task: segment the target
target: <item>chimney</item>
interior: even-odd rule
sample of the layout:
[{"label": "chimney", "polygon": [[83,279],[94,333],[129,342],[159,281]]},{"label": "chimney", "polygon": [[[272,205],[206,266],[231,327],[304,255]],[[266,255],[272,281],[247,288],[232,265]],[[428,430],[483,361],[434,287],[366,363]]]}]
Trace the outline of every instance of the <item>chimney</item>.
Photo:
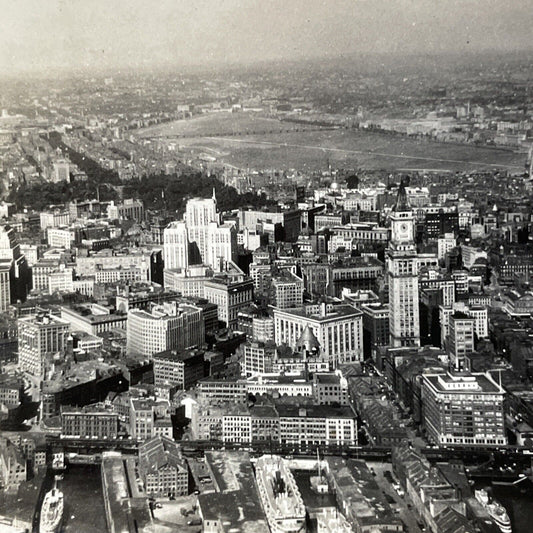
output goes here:
[{"label": "chimney", "polygon": [[322,317],[326,317],[326,303],[324,302],[323,301],[320,305],[320,316]]}]

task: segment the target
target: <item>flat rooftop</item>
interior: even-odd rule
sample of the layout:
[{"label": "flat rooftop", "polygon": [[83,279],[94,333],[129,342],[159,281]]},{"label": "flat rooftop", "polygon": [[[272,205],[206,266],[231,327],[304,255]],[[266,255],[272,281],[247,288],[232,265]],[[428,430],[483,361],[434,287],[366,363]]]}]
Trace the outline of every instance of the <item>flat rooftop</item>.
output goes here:
[{"label": "flat rooftop", "polygon": [[483,393],[487,394],[504,393],[504,390],[495,382],[485,374],[481,373],[458,375],[447,374],[438,374],[424,375],[424,377],[436,391],[446,393],[446,392],[457,393]]}]

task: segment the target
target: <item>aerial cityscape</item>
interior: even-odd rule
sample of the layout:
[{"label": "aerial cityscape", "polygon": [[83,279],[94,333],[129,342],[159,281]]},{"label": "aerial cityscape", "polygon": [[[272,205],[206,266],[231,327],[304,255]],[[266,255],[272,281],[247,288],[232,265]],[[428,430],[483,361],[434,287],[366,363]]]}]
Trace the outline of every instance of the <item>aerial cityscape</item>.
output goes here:
[{"label": "aerial cityscape", "polygon": [[0,40],[0,533],[531,533],[533,528],[533,195],[533,6],[530,1],[448,0],[277,0],[119,1],[0,0],[4,28]]}]

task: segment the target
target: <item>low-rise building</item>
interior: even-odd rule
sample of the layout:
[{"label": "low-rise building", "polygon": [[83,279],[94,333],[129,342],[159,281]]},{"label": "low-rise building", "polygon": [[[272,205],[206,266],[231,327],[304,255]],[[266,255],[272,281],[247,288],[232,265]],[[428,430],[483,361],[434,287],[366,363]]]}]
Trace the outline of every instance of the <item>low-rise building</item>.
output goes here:
[{"label": "low-rise building", "polygon": [[146,493],[151,497],[162,498],[184,496],[188,495],[188,479],[189,475],[186,461],[183,457],[180,446],[175,441],[163,436],[158,436],[145,442],[139,446],[139,472],[143,480]]},{"label": "low-rise building", "polygon": [[112,411],[92,406],[87,406],[83,408],[62,407],[61,411],[61,436],[66,438],[83,439],[87,438],[102,439],[116,439],[118,435],[119,423],[118,414]]}]

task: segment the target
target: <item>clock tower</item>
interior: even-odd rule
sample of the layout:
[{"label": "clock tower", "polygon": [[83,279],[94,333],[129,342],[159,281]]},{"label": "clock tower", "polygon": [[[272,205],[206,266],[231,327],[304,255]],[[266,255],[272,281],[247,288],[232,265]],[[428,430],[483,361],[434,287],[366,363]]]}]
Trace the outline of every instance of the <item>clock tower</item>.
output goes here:
[{"label": "clock tower", "polygon": [[414,215],[408,201],[403,180],[399,188],[397,201],[391,213],[391,238],[387,255],[387,265],[389,285],[389,304],[390,314],[389,319],[390,339],[392,347],[411,346],[420,346],[420,332],[418,286],[417,255],[414,237]]}]

